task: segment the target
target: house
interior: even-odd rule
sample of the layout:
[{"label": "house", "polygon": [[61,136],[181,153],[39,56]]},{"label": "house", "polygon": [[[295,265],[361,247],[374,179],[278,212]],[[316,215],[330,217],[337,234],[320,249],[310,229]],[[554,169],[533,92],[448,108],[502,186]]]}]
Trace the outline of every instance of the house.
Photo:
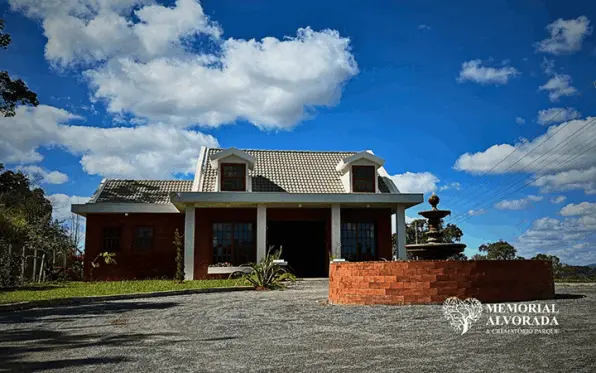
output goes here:
[{"label": "house", "polygon": [[175,271],[175,249],[172,242],[176,228],[183,235],[185,271],[186,279],[207,279],[215,264],[228,263],[238,265],[263,259],[269,247],[282,247],[284,259],[299,277],[327,277],[330,258],[360,261],[392,259],[391,216],[396,215],[398,257],[405,258],[405,209],[423,202],[423,194],[401,194],[383,168],[384,160],[370,151],[348,152],[219,149],[202,147],[200,151],[193,180],[103,180],[89,202],[72,206],[72,212],[86,217],[86,253],[85,274],[89,274],[89,261],[102,251],[115,252],[118,265],[99,267],[94,275],[103,278],[121,278],[172,277]]}]

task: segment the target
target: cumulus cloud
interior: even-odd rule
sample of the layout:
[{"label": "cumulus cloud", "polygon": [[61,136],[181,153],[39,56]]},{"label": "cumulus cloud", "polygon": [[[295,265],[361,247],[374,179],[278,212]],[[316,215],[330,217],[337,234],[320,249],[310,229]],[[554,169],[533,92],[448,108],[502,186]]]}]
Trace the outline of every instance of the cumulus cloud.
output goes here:
[{"label": "cumulus cloud", "polygon": [[515,120],[518,125],[522,125],[525,124],[526,121],[524,121],[526,120],[520,117],[516,117]]},{"label": "cumulus cloud", "polygon": [[596,215],[593,214],[589,215],[577,215],[560,219],[550,218],[544,217],[533,222],[532,226],[521,235],[515,245],[519,252],[523,256],[530,257],[540,253],[556,255],[565,263],[572,264],[588,264],[596,262],[596,252],[592,249],[596,244]]},{"label": "cumulus cloud", "polygon": [[42,157],[38,152],[38,148],[51,146],[59,147],[73,154],[81,156],[80,162],[86,172],[113,178],[166,178],[175,173],[192,173],[201,145],[218,146],[217,140],[211,136],[190,130],[184,130],[173,126],[160,123],[137,127],[113,127],[107,128],[73,125],[67,122],[78,118],[64,110],[49,106],[41,105],[34,108],[21,106],[14,117],[8,118],[0,117],[0,132],[4,133],[0,141],[0,161],[8,163],[28,163],[41,161]]},{"label": "cumulus cloud", "polygon": [[529,196],[519,199],[507,200],[503,200],[495,204],[495,208],[502,210],[520,210],[524,209],[529,206],[531,202],[540,202],[543,198],[542,196],[528,195]]},{"label": "cumulus cloud", "polygon": [[433,174],[429,172],[414,173],[410,172],[405,172],[407,173],[393,175],[391,178],[401,193],[427,193],[437,191],[437,184],[440,180]]},{"label": "cumulus cloud", "polygon": [[573,108],[564,108],[554,107],[538,111],[537,122],[542,125],[549,125],[568,121],[580,116],[579,112]]},{"label": "cumulus cloud", "polygon": [[65,174],[59,171],[49,171],[38,166],[32,165],[27,166],[23,166],[19,168],[22,172],[30,176],[33,180],[37,181],[42,184],[65,184],[68,180],[68,175]]},{"label": "cumulus cloud", "polygon": [[550,126],[546,132],[532,140],[513,144],[502,144],[494,145],[483,151],[475,153],[465,153],[456,160],[454,167],[455,169],[476,174],[480,173],[489,172],[493,174],[516,173],[522,172],[534,174],[533,185],[541,188],[541,193],[547,193],[570,190],[583,190],[587,194],[596,194],[596,148],[592,147],[586,140],[596,136],[596,125],[593,125],[596,117],[588,117],[570,121],[557,125]]},{"label": "cumulus cloud", "polygon": [[553,102],[558,101],[560,97],[565,96],[573,96],[578,94],[577,89],[571,85],[572,81],[571,77],[569,75],[561,74],[556,74],[543,85],[539,87],[539,90],[547,91],[549,95],[549,99]]},{"label": "cumulus cloud", "polygon": [[83,204],[89,201],[90,197],[76,196],[71,196],[64,194],[53,194],[48,196],[53,208],[52,216],[53,218],[61,221],[65,220],[71,216],[71,204]]},{"label": "cumulus cloud", "polygon": [[554,204],[558,204],[562,203],[566,201],[567,197],[565,196],[560,195],[560,196],[551,197],[550,202]]},{"label": "cumulus cloud", "polygon": [[541,64],[544,74],[549,75],[554,75],[555,73],[555,62],[554,60],[543,57],[543,60]]},{"label": "cumulus cloud", "polygon": [[200,4],[194,0],[178,0],[174,6],[149,5],[143,0],[113,0],[105,4],[94,0],[62,1],[51,7],[32,0],[10,0],[14,10],[20,10],[30,17],[42,19],[48,43],[46,47],[46,58],[57,65],[78,65],[90,67],[83,73],[93,90],[93,99],[105,101],[108,111],[115,115],[130,114],[153,122],[162,121],[185,127],[194,125],[217,126],[243,119],[262,129],[290,129],[300,121],[313,115],[315,107],[334,106],[340,99],[343,85],[359,71],[356,62],[350,51],[350,40],[333,30],[315,31],[308,27],[298,29],[295,36],[282,39],[267,36],[261,40],[223,39],[222,28],[206,16]]},{"label": "cumulus cloud", "polygon": [[560,210],[560,214],[564,216],[586,216],[590,215],[596,217],[596,203],[586,202],[582,202],[578,204],[569,204],[564,207]]},{"label": "cumulus cloud", "polygon": [[557,55],[576,52],[580,50],[585,37],[592,34],[592,28],[589,19],[585,16],[581,16],[575,19],[564,20],[560,18],[547,25],[546,29],[551,36],[535,44],[536,51]]},{"label": "cumulus cloud", "polygon": [[469,81],[481,84],[487,84],[502,85],[507,84],[510,78],[520,74],[518,70],[510,66],[506,66],[498,68],[482,66],[482,62],[480,59],[468,61],[463,63],[457,79],[459,83]]},{"label": "cumulus cloud", "polygon": [[461,186],[462,185],[458,182],[453,182],[445,185],[443,185],[438,189],[441,191],[447,190],[451,189],[460,190]]},{"label": "cumulus cloud", "polygon": [[481,208],[482,209],[470,209],[467,214],[470,216],[476,216],[486,214],[487,211],[486,210]]}]

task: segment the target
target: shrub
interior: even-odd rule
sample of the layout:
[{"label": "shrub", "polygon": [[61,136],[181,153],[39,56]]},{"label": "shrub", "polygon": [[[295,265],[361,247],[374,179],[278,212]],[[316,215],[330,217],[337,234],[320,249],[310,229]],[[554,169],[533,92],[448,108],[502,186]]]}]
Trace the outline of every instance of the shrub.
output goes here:
[{"label": "shrub", "polygon": [[184,259],[182,249],[183,251],[182,244],[182,237],[176,228],[174,235],[174,239],[173,243],[176,249],[176,256],[175,260],[176,262],[176,266],[175,281],[181,284],[184,280]]},{"label": "shrub", "polygon": [[269,251],[263,260],[258,263],[251,263],[247,265],[250,268],[250,272],[246,273],[242,272],[236,272],[230,275],[230,278],[238,276],[240,273],[240,278],[254,286],[258,289],[278,289],[285,288],[285,281],[295,282],[296,277],[285,268],[275,262],[281,258],[282,251],[281,249],[273,252]]},{"label": "shrub", "polygon": [[19,273],[21,260],[18,256],[13,254],[9,254],[6,250],[0,253],[0,288],[13,288],[21,286],[23,282],[23,280]]}]

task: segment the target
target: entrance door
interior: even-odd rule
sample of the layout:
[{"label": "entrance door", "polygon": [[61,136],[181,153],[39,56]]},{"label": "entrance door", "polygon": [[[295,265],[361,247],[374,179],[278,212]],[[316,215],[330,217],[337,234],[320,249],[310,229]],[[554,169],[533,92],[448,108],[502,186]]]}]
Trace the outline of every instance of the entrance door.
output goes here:
[{"label": "entrance door", "polygon": [[267,249],[274,245],[274,249],[278,249],[282,246],[282,258],[287,261],[289,266],[294,274],[298,277],[327,277],[329,265],[327,257],[325,241],[325,222],[299,221],[269,221],[267,225]]}]

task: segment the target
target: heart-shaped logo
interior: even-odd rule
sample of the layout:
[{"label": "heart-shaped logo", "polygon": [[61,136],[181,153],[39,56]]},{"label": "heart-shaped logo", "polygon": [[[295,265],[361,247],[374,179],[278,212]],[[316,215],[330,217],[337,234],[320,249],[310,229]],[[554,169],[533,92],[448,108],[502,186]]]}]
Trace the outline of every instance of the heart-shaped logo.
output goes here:
[{"label": "heart-shaped logo", "polygon": [[465,334],[470,328],[473,322],[478,321],[481,315],[483,310],[481,302],[474,298],[468,298],[462,301],[456,297],[451,297],[446,299],[442,306],[444,317],[449,321],[451,326],[457,331],[461,331],[461,335]]}]

